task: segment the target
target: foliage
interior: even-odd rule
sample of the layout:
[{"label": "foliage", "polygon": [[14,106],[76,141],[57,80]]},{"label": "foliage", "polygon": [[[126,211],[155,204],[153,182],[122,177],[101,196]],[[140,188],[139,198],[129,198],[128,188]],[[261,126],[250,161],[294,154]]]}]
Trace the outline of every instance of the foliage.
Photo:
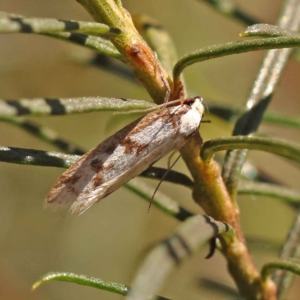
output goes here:
[{"label": "foliage", "polygon": [[[239,35],[243,37],[260,37],[239,42],[233,42],[201,48],[178,59],[172,39],[157,21],[141,15],[131,17],[119,0],[77,0],[92,16],[96,22],[88,22],[24,17],[20,15],[2,12],[0,16],[0,33],[33,33],[77,44],[93,50],[97,53],[93,62],[131,80],[138,79],[157,105],[165,101],[187,98],[187,89],[181,72],[190,65],[210,59],[257,50],[269,50],[266,54],[244,109],[240,110],[222,105],[212,105],[211,113],[229,122],[234,122],[233,136],[216,138],[199,144],[199,134],[195,136],[179,151],[193,179],[181,173],[152,167],[140,176],[148,178],[164,179],[175,184],[180,184],[192,190],[194,200],[208,216],[195,215],[162,193],[156,193],[154,204],[163,212],[183,222],[172,235],[155,247],[143,263],[131,287],[71,273],[60,272],[47,274],[34,284],[34,289],[46,282],[54,280],[69,281],[124,295],[131,299],[147,299],[151,296],[159,293],[160,287],[171,271],[206,244],[211,244],[210,257],[216,246],[226,259],[229,271],[239,290],[240,295],[247,299],[281,299],[285,294],[294,274],[299,274],[298,245],[300,227],[298,217],[294,223],[280,254],[280,258],[273,262],[266,262],[260,273],[254,265],[240,224],[237,194],[264,195],[280,199],[297,208],[300,200],[300,192],[284,187],[250,163],[251,170],[256,172],[255,180],[241,168],[249,163],[247,159],[248,150],[260,150],[289,159],[293,165],[300,162],[300,145],[282,139],[256,136],[257,129],[263,120],[275,124],[299,128],[299,120],[282,115],[265,112],[271,101],[281,74],[294,48],[300,46],[300,38],[297,33],[300,23],[299,11],[300,1],[287,0],[277,26],[264,25],[250,26]],[[16,126],[53,145],[65,153],[8,147],[0,147],[0,161],[28,165],[51,166],[66,168],[73,164],[85,150],[59,136],[55,132],[32,121],[20,118],[20,116],[52,116],[104,111],[145,110],[155,108],[155,104],[144,101],[102,97],[84,97],[80,98],[46,98],[7,100],[0,100],[0,121]],[[226,1],[227,5],[221,5],[222,1],[205,1],[224,14],[248,25],[252,25],[256,20],[238,8],[230,1]],[[151,201],[151,189],[136,180],[126,184],[126,188],[148,201]],[[222,150],[227,151],[223,162],[219,162],[216,152]],[[115,60],[124,63],[126,67],[115,66]],[[281,270],[276,272],[271,280],[273,270]]]}]

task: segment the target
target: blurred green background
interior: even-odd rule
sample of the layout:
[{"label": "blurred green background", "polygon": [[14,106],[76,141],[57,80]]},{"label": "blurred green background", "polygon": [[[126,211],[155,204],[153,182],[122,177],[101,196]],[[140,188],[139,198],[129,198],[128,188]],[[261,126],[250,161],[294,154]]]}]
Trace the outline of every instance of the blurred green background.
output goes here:
[{"label": "blurred green background", "polygon": [[[62,173],[63,169],[25,166],[0,163],[0,299],[41,299],[45,300],[80,299],[123,299],[121,296],[69,283],[55,282],[44,285],[31,294],[30,289],[33,282],[48,271],[67,271],[130,285],[136,270],[149,248],[169,234],[178,226],[178,222],[154,208],[147,214],[148,204],[130,192],[122,188],[79,217],[70,217],[64,212],[53,213],[43,209],[43,200],[55,179]],[[92,96],[118,97],[151,100],[143,88],[116,76],[79,62],[77,58],[90,57],[92,52],[77,46],[42,36],[14,34],[0,36],[0,82],[1,98],[8,99],[43,97],[69,97]],[[207,5],[195,0],[134,1],[124,0],[123,4],[132,13],[146,13],[160,21],[173,37],[180,56],[204,46],[238,40],[238,34],[243,30],[244,26],[217,13]],[[256,52],[212,60],[187,68],[185,73],[187,85],[192,95],[201,95],[205,98],[228,104],[243,105],[257,73],[263,52]],[[282,243],[295,215],[289,207],[270,198],[239,197],[241,205],[241,219],[246,235],[259,237],[265,241],[260,247],[250,247],[258,268],[266,261],[276,257],[277,252],[268,241]],[[225,296],[202,286],[200,278],[207,278],[234,287],[234,283],[227,273],[225,261],[218,252],[211,260],[203,260],[209,249],[204,250],[188,261],[172,274],[160,294],[173,299],[233,299],[233,296]],[[78,116],[34,118],[36,122],[52,128],[61,135],[87,149],[92,148],[123,124],[118,124],[107,130],[107,123],[112,114],[106,113],[93,113]],[[38,0],[1,0],[0,10],[30,16],[91,21],[86,11],[74,0]],[[285,71],[270,108],[295,115],[300,111],[298,82],[300,73],[298,62],[292,57]],[[292,187],[299,188],[299,170],[280,158],[256,152],[250,155],[251,159],[275,177]],[[0,145],[48,150],[57,150],[12,126],[1,123]],[[251,1],[235,1],[242,8],[265,22],[275,23],[281,8],[282,0]],[[190,190],[163,182],[161,190],[197,214],[202,212],[192,200]],[[230,134],[231,127],[208,115],[214,123],[200,126],[204,140]],[[294,130],[262,125],[259,131],[297,141],[300,133]],[[298,278],[290,294],[290,299],[295,299],[300,290]],[[188,174],[183,162],[179,162],[174,168]],[[166,168],[166,159],[157,164]],[[155,188],[156,182],[146,181]]]}]

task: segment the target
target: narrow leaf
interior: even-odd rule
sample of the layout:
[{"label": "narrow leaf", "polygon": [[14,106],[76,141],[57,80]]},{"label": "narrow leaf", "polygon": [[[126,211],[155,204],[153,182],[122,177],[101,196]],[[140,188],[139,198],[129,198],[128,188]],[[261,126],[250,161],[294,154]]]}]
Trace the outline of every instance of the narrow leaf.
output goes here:
[{"label": "narrow leaf", "polygon": [[[265,112],[263,116],[263,122],[270,124],[281,126],[285,126],[289,127],[300,128],[300,118],[296,115],[289,115],[280,113],[280,112],[271,111],[269,112]],[[234,117],[238,116],[241,112],[240,110],[234,107],[229,107],[224,105],[218,104],[213,104],[209,106],[209,113],[217,116],[227,121],[231,121]]]},{"label": "narrow leaf", "polygon": [[[70,42],[97,51],[98,53],[106,55],[117,59],[121,61],[125,61],[124,60],[120,53],[109,40],[107,40],[98,36],[92,36],[80,33],[68,32],[60,32],[52,33],[49,32],[45,33],[41,33],[39,34]],[[14,19],[25,18],[21,15],[13,14],[0,11],[0,18],[16,18]]]},{"label": "narrow leaf", "polygon": [[36,122],[23,119],[24,118],[1,118],[0,116],[0,121],[16,126],[35,137],[40,139],[56,147],[60,150],[66,153],[71,154],[82,155],[87,152],[87,151],[82,148],[76,144],[58,135],[55,131],[50,128],[41,125]]},{"label": "narrow leaf", "polygon": [[244,31],[239,34],[239,36],[244,37],[252,37],[256,36],[265,37],[269,37],[288,36],[293,36],[297,35],[297,33],[281,28],[278,26],[267,24],[256,24],[246,28]]},{"label": "narrow leaf", "polygon": [[[130,290],[130,288],[122,284],[117,283],[108,281],[104,281],[104,280],[92,277],[88,277],[84,275],[80,275],[72,273],[66,272],[50,272],[41,277],[39,280],[34,283],[32,287],[32,292],[43,284],[52,281],[62,281],[74,283],[91,287],[121,295],[126,296]],[[160,296],[156,296],[155,299],[158,300],[170,300]]]},{"label": "narrow leaf", "polygon": [[[299,210],[288,233],[286,239],[282,248],[279,255],[280,259],[291,258],[300,260],[300,216]],[[273,274],[272,279],[277,286],[279,299],[285,299],[289,288],[293,281],[296,274],[279,269]]]},{"label": "narrow leaf", "polygon": [[[245,112],[236,122],[233,134],[241,134],[246,135],[255,132],[258,128],[265,112],[273,96],[276,87],[290,55],[292,53],[292,49],[277,49],[274,46],[274,50],[268,50],[262,61],[261,66],[253,84],[253,86],[245,104]],[[230,194],[232,201],[235,201],[236,194],[236,190],[242,166],[246,159],[248,151],[246,150],[234,150],[227,152],[223,169],[222,176],[229,194]],[[298,1],[291,0],[287,0],[283,6],[283,8],[277,23],[278,27],[288,30],[295,31],[299,31],[300,21],[299,15],[300,13],[300,7]],[[264,39],[265,40],[278,39],[275,37]]]},{"label": "narrow leaf", "polygon": [[137,178],[135,178],[125,185],[127,188],[144,199],[150,202],[153,202],[153,205],[157,207],[162,211],[169,215],[174,217],[180,221],[183,221],[194,215],[182,207],[176,202],[163,193],[159,191],[157,191],[154,198],[152,200],[154,189],[143,182]]},{"label": "narrow leaf", "polygon": [[132,285],[132,290],[127,298],[129,300],[144,300],[148,299],[153,295],[157,294],[163,283],[171,272],[177,265],[197,251],[205,244],[209,242],[213,238],[220,234],[231,230],[230,226],[220,222],[216,221],[209,217],[203,216],[195,216],[186,220],[176,231],[173,235],[154,249],[148,256],[139,270]]},{"label": "narrow leaf", "polygon": [[211,140],[204,143],[201,150],[201,156],[203,160],[210,160],[217,151],[227,150],[234,149],[247,149],[264,151],[288,158],[297,162],[300,163],[300,146],[297,144],[279,139],[271,138],[266,138],[251,136],[234,136],[230,137],[224,137]]},{"label": "narrow leaf", "polygon": [[0,18],[0,33],[33,33],[38,34],[45,33],[68,32],[72,32],[81,33],[89,35],[105,35],[112,34],[114,35],[122,33],[119,29],[110,27],[104,24],[93,22],[72,21],[52,19],[46,18],[32,18],[10,17],[5,18]]},{"label": "narrow leaf", "polygon": [[270,277],[271,273],[278,269],[287,271],[291,272],[296,275],[300,275],[300,261],[299,259],[291,258],[287,258],[283,259],[279,259],[275,261],[267,263],[262,267],[261,274],[264,280],[266,280]]},{"label": "narrow leaf", "polygon": [[256,196],[254,195],[262,196],[266,196],[275,198],[292,204],[300,204],[300,192],[292,189],[281,186],[280,186],[273,184],[261,183],[257,183],[249,181],[241,181],[238,186],[238,194],[241,195],[247,195]]},{"label": "narrow leaf", "polygon": [[11,117],[25,115],[61,115],[90,112],[101,111],[115,111],[138,110],[148,109],[155,107],[155,104],[146,101],[118,98],[92,97],[83,97],[79,98],[41,98],[29,99],[7,100],[0,100],[0,119],[4,117]]},{"label": "narrow leaf", "polygon": [[73,273],[65,272],[51,272],[46,274],[33,284],[32,289],[33,291],[39,287],[43,284],[52,281],[65,281],[96,288],[99,289],[122,295],[127,295],[129,288],[122,284],[106,281],[96,278],[92,277],[88,277],[84,275],[78,275]]},{"label": "narrow leaf", "polygon": [[259,22],[256,18],[250,15],[250,14],[243,10],[238,6],[236,4],[234,0],[201,0],[201,2],[205,2],[211,6],[217,11],[222,14],[230,18],[232,18],[242,23],[247,25],[251,25]]},{"label": "narrow leaf", "polygon": [[176,64],[173,70],[173,76],[175,85],[176,84],[180,83],[179,77],[182,71],[188,66],[196,63],[215,58],[223,57],[225,56],[253,51],[273,49],[300,47],[300,36],[292,36],[290,37],[278,37],[263,39],[256,39],[239,42],[230,42],[225,44],[210,46],[201,49],[188,54],[182,57]]},{"label": "narrow leaf", "polygon": [[81,157],[77,155],[70,155],[58,152],[37,150],[11,147],[6,147],[0,146],[0,161],[4,162],[20,164],[29,165],[46,166],[66,168],[70,167],[73,164]]}]

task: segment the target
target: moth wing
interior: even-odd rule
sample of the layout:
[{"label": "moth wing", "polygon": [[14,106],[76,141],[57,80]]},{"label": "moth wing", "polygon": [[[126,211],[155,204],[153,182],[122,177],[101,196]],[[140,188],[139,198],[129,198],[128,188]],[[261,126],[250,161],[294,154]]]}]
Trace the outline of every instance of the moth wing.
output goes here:
[{"label": "moth wing", "polygon": [[143,171],[152,164],[171,151],[180,148],[198,128],[201,120],[201,115],[194,109],[187,105],[183,105],[177,107],[167,108],[151,113],[144,117],[130,124],[115,134],[87,153],[65,172],[57,181],[47,196],[46,203],[61,206],[71,205],[70,213],[80,214],[97,202]]},{"label": "moth wing", "polygon": [[[111,165],[106,163],[120,143],[134,127],[139,120],[137,120],[104,141],[95,148],[85,154],[58,178],[51,190],[49,192],[46,198],[46,206],[57,207],[61,207],[61,208],[72,205],[70,212],[76,214],[82,213],[84,211],[93,204],[107,195],[108,184],[102,183],[105,172],[109,172]],[[84,201],[87,201],[87,206],[83,211],[79,208]]]},{"label": "moth wing", "polygon": [[[91,189],[91,188],[87,186],[83,191],[77,198],[73,203],[70,208],[70,213],[79,215],[83,213],[94,204],[96,203],[114,191],[119,187],[118,177],[116,177],[108,182],[100,185],[100,186],[95,189]],[[124,175],[125,172],[120,176]]]}]

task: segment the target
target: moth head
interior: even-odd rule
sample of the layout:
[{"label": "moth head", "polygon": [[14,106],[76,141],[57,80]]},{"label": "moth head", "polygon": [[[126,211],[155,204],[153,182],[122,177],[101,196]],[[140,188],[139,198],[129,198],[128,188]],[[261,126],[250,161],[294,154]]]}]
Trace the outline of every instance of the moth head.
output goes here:
[{"label": "moth head", "polygon": [[205,111],[205,107],[203,103],[203,98],[199,97],[195,97],[194,99],[194,103],[191,105],[193,109],[194,109],[201,115],[199,116],[203,116]]}]

